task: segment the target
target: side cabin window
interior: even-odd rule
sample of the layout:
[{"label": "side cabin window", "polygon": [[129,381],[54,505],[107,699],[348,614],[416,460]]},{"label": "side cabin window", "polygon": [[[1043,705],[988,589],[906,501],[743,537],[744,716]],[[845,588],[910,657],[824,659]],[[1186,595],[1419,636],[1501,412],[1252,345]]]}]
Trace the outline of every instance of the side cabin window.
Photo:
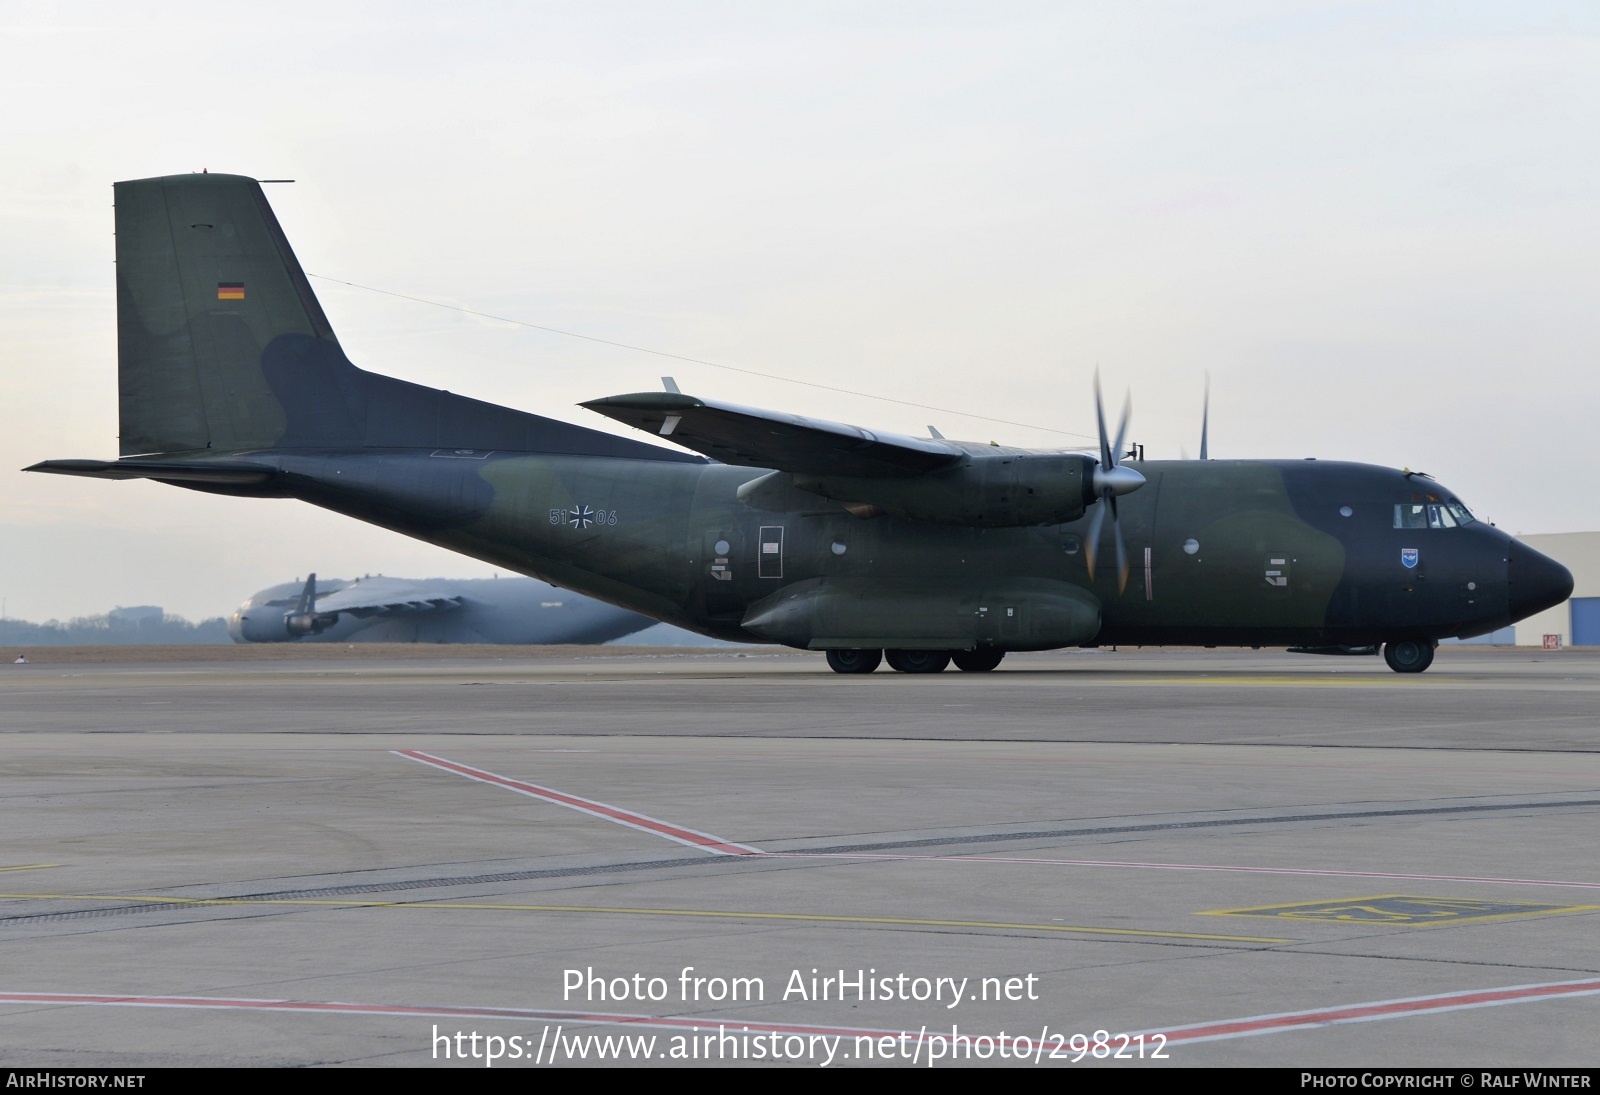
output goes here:
[{"label": "side cabin window", "polygon": [[1394,508],[1394,527],[1398,529],[1446,529],[1464,526],[1472,523],[1476,520],[1464,506],[1456,501],[1444,503],[1433,502],[1396,504]]}]

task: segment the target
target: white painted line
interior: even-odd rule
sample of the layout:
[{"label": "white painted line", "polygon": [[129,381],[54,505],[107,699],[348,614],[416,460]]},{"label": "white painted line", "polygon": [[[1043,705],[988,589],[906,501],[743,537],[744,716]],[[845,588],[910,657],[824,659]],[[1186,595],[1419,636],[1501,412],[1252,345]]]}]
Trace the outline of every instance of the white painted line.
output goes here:
[{"label": "white painted line", "polygon": [[680,843],[719,854],[747,856],[762,854],[758,849],[607,804],[506,777],[415,750],[392,750],[394,754],[442,770],[540,799]]}]

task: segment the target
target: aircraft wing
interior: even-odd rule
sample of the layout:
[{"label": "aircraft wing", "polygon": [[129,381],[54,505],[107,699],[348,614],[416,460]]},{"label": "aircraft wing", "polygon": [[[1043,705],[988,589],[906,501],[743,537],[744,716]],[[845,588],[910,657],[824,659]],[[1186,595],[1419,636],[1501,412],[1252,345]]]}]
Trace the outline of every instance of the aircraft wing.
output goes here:
[{"label": "aircraft wing", "polygon": [[317,597],[315,609],[318,614],[347,613],[360,618],[450,610],[461,607],[465,598],[445,585],[380,578],[355,580],[340,590]]},{"label": "aircraft wing", "polygon": [[773,469],[805,475],[865,477],[912,476],[949,467],[963,459],[964,451],[949,442],[869,431],[855,426],[687,396],[672,391],[609,397],[585,402],[581,406],[727,464]]}]

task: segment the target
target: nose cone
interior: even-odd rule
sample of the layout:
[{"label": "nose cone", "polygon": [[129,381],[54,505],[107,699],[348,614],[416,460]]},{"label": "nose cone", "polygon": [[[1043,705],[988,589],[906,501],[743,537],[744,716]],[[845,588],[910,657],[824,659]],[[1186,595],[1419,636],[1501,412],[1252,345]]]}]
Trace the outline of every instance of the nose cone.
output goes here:
[{"label": "nose cone", "polygon": [[284,614],[282,608],[266,607],[252,607],[252,602],[246,602],[230,617],[228,629],[234,643],[282,642],[298,636],[291,635],[285,627]]},{"label": "nose cone", "polygon": [[1509,547],[1508,564],[1509,592],[1508,605],[1510,617],[1513,621],[1522,619],[1563,602],[1573,593],[1574,583],[1571,573],[1565,566],[1517,541],[1513,541]]}]

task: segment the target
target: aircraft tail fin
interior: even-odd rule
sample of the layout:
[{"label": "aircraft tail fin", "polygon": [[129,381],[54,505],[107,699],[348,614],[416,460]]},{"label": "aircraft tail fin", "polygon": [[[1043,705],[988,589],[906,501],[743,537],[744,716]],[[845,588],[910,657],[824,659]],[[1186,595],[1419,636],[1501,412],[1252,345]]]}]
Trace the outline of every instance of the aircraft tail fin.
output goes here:
[{"label": "aircraft tail fin", "polygon": [[349,362],[256,179],[225,174],[190,174],[115,183],[121,455],[125,456],[282,448],[429,448],[478,452],[500,450],[682,461],[696,457],[360,370]]},{"label": "aircraft tail fin", "polygon": [[285,334],[323,343],[342,358],[336,338],[256,181],[236,176],[197,174],[115,183],[121,454],[130,455],[209,449],[228,450],[270,447],[284,435],[285,417],[260,365],[270,341]]},{"label": "aircraft tail fin", "polygon": [[307,582],[301,593],[295,612],[303,615],[313,613],[316,607],[316,576],[314,572],[309,574]]}]

